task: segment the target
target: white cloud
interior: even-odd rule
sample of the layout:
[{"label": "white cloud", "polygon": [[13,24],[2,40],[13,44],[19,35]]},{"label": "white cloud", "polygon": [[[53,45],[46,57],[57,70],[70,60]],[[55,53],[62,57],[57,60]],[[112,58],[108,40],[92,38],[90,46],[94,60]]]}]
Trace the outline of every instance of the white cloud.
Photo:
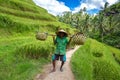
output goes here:
[{"label": "white cloud", "polygon": [[[48,10],[48,12],[54,15],[56,15],[60,14],[65,11],[71,11],[70,8],[66,6],[63,2],[59,2],[59,0],[33,0],[36,4]],[[119,0],[82,0],[80,3],[82,4],[77,7],[73,9],[75,10],[72,11],[73,13],[77,12],[81,9],[85,7],[88,9],[86,10],[97,9],[99,10],[101,6],[102,7],[103,7],[106,1],[107,3],[108,1],[109,5],[111,5],[118,1]]]},{"label": "white cloud", "polygon": [[96,9],[100,9],[100,7],[103,7],[106,1],[107,3],[108,1],[109,5],[111,5],[118,1],[119,0],[84,0],[82,4],[81,2],[81,5],[80,5],[73,10],[73,12],[77,12],[81,9],[85,7],[88,9],[86,10]]},{"label": "white cloud", "polygon": [[118,1],[119,0],[105,0],[111,5]]},{"label": "white cloud", "polygon": [[81,5],[75,8],[72,12],[74,13],[80,11],[81,8],[82,10],[85,6],[87,10],[90,10],[98,7],[94,6],[96,5],[86,3],[82,3]]},{"label": "white cloud", "polygon": [[63,2],[59,2],[56,0],[33,0],[37,5],[42,7],[48,10],[48,12],[54,15],[56,15],[60,14],[65,11],[70,11],[70,8],[66,6],[65,5]]}]

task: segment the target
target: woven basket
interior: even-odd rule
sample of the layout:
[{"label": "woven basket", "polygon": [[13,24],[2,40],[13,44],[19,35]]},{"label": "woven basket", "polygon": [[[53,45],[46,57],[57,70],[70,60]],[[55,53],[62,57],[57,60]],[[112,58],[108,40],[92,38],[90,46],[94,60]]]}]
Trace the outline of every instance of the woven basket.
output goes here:
[{"label": "woven basket", "polygon": [[45,41],[47,39],[47,35],[48,34],[44,33],[37,32],[36,35],[36,39],[39,40]]},{"label": "woven basket", "polygon": [[76,44],[77,45],[83,45],[85,41],[85,37],[83,33],[78,33],[74,35],[73,35],[72,39],[72,43]]}]

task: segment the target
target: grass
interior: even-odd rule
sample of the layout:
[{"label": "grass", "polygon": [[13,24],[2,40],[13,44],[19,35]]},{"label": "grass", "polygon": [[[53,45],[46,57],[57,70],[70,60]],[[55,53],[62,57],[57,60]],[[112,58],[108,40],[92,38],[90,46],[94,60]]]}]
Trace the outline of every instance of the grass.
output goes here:
[{"label": "grass", "polygon": [[[83,46],[73,55],[71,63],[72,64],[71,67],[72,65],[72,70],[75,76],[76,80],[92,80],[92,57],[91,59],[92,55],[93,54],[89,54],[90,53],[90,45],[89,45],[91,41],[90,40],[86,42],[84,46]],[[85,52],[88,52],[88,55],[87,53]]]},{"label": "grass", "polygon": [[42,32],[46,32],[50,33],[55,34],[57,28],[60,26],[60,28],[66,29],[70,29],[70,33],[72,30],[69,25],[59,22],[58,21],[56,17],[50,14],[48,14],[47,10],[46,10],[35,5],[32,0],[0,0],[0,80],[33,80],[36,75],[42,71],[44,65],[50,62],[51,56],[54,50],[54,46],[52,42],[52,38],[50,37],[48,37],[46,41],[40,41],[35,39],[35,32],[37,31]]},{"label": "grass", "polygon": [[[96,41],[97,40],[88,39],[84,45],[73,55],[71,63],[72,69],[72,70],[75,75],[76,80],[120,80],[120,65],[115,59],[113,55],[111,50],[113,50],[115,54],[119,54],[115,56],[117,56],[120,55],[120,50],[117,50],[111,47],[110,48],[107,46],[103,44]],[[119,59],[120,59],[120,58],[116,57]]]},{"label": "grass", "polygon": [[66,25],[62,23],[55,21],[57,22],[51,21],[47,21],[39,20],[35,20],[26,18],[18,17],[12,15],[6,14],[0,14],[0,21],[1,21],[0,25],[1,27],[0,28],[3,28],[10,33],[14,32],[21,33],[29,31],[30,33],[31,31],[34,32],[39,30],[42,31],[50,31],[48,32],[52,31],[51,32],[55,31],[58,26],[61,26],[62,28],[66,28],[70,25]]},{"label": "grass", "polygon": [[119,49],[114,48],[110,46],[107,46],[110,50],[111,51],[113,56],[114,56],[114,59],[118,62],[116,63],[120,64],[120,53]]},{"label": "grass", "polygon": [[[10,1],[6,0],[2,1],[4,0],[0,0],[1,5],[0,6],[2,6],[9,9],[9,8],[22,11],[27,11],[37,13],[41,13],[39,12],[43,13],[47,13],[47,10],[46,10],[42,8],[40,8],[34,4],[32,0],[8,0]],[[7,4],[7,5],[6,6],[6,4]],[[12,6],[11,7],[11,5],[12,5]]]},{"label": "grass", "polygon": [[52,38],[51,40],[43,41],[39,41],[39,40],[35,42],[27,43],[22,45],[17,48],[15,53],[18,53],[15,55],[19,55],[18,54],[23,57],[26,58],[28,58],[37,59],[41,57],[44,58],[49,58],[53,52],[54,50],[54,46],[52,42]]},{"label": "grass", "polygon": [[10,1],[6,0],[0,0],[0,23],[1,21],[0,26],[0,28],[3,32],[3,28],[5,32],[11,34],[9,35],[14,34],[16,33],[14,32],[18,33],[38,31],[38,30],[42,31],[46,31],[46,30],[50,32],[55,31],[56,27],[61,26],[62,28],[66,28],[70,25],[68,25],[58,22],[56,17],[50,14],[48,14],[48,12],[46,10],[35,5],[32,0],[8,0]]},{"label": "grass", "polygon": [[[35,75],[43,70],[42,69],[42,68],[44,64],[48,63],[49,59],[50,61],[50,57],[49,57],[51,52],[53,52],[53,47],[50,47],[53,45],[50,36],[47,41],[39,41],[34,38],[34,36],[32,37],[23,37],[15,38],[5,39],[4,41],[4,39],[0,41],[0,64],[1,62],[0,69],[0,80],[28,80],[26,79],[31,80],[35,77]],[[26,53],[26,51],[28,51],[29,49],[30,54]],[[36,58],[36,53],[39,57]],[[42,45],[44,44],[44,46],[40,46]],[[22,52],[20,51],[21,49],[22,51]],[[51,43],[48,42],[50,42],[51,40]],[[33,51],[37,51],[35,52]],[[23,48],[25,49],[22,49]],[[38,51],[38,54],[37,52]],[[24,56],[25,55],[27,56]]]},{"label": "grass", "polygon": [[47,14],[41,15],[44,13],[37,13],[25,11],[22,11],[13,9],[2,7],[0,7],[0,9],[1,13],[5,13],[13,15],[20,17],[28,18],[32,19],[41,20],[51,21],[55,21],[56,20],[54,16],[54,18],[51,16]]}]

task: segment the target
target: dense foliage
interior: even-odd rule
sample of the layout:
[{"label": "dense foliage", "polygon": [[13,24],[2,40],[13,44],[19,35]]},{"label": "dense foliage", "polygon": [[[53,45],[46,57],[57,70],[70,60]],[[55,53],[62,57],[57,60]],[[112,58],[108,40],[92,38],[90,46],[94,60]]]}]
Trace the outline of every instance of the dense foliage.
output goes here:
[{"label": "dense foliage", "polygon": [[92,38],[97,39],[97,40],[105,43],[115,47],[120,48],[120,36],[119,38],[120,34],[120,22],[119,24],[120,20],[120,2],[117,2],[116,4],[109,6],[109,3],[106,2],[103,8],[101,8],[101,11],[96,15],[90,15],[86,13],[86,8],[80,10],[79,12],[75,13],[68,12],[64,12],[63,15],[59,15],[59,17],[58,15],[59,21],[69,24],[74,27],[76,27],[79,31],[84,33],[88,36]]}]

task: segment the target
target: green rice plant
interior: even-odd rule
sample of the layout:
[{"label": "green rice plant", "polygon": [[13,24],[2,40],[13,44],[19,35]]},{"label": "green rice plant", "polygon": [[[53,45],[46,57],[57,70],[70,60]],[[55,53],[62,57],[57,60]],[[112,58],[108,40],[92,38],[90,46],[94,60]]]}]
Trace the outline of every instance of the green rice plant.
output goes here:
[{"label": "green rice plant", "polygon": [[114,48],[110,46],[105,45],[107,46],[105,47],[108,47],[112,53],[114,58],[119,65],[120,63],[120,53],[119,49]]},{"label": "green rice plant", "polygon": [[102,57],[103,55],[104,54],[99,52],[95,52],[94,51],[93,56],[98,57]]},{"label": "green rice plant", "polygon": [[35,5],[32,1],[33,0],[0,0],[0,80],[33,80],[36,74],[41,72],[43,68],[43,66],[49,62],[50,62],[51,56],[53,54],[54,50],[54,46],[50,37],[45,41],[39,41],[35,39],[35,31],[40,31],[45,32],[54,33],[57,26],[61,26],[62,28],[66,28],[70,26],[60,22],[58,22],[54,16],[47,13],[47,11]]},{"label": "green rice plant", "polygon": [[[110,49],[103,44],[92,39],[88,39],[84,45],[73,55],[71,63],[72,67],[72,70],[75,75],[76,80],[120,80],[120,67],[118,63],[116,62]],[[118,52],[120,52],[119,50]]]},{"label": "green rice plant", "polygon": [[[22,56],[18,54],[20,53],[16,53],[16,50],[23,45],[28,44],[32,44],[32,42],[34,46],[34,43],[39,45],[40,42],[41,47],[40,47],[41,49],[44,42],[38,41],[35,39],[34,35],[28,36],[19,35],[17,36],[12,36],[8,38],[4,38],[0,39],[0,80],[27,80],[27,79],[29,80],[34,79],[34,78],[36,74],[41,72],[43,68],[41,68],[45,65],[44,64],[48,63],[49,60],[48,60],[45,55],[45,57],[41,57],[38,59],[34,59],[30,57],[31,58],[25,57],[20,57]],[[50,42],[51,39],[48,38],[48,39],[45,43],[49,44],[48,41]],[[46,48],[48,49],[47,45]],[[52,44],[52,43],[53,42],[49,43]],[[42,47],[45,48],[45,46]],[[28,47],[29,49],[29,46]]]},{"label": "green rice plant", "polygon": [[[19,10],[24,11],[28,11],[36,13],[41,12],[48,12],[46,10],[35,5],[35,2],[34,4],[32,0],[30,1],[31,0],[26,1],[28,0],[3,0],[5,1],[1,0],[0,1],[0,5],[1,3],[0,7],[1,6],[8,8]],[[7,5],[6,6],[6,4],[7,4]]]},{"label": "green rice plant", "polygon": [[[47,31],[53,30],[56,28],[50,29],[48,28],[52,28],[48,26],[45,26],[41,27],[43,26],[39,23],[38,22],[37,20],[36,24],[31,22],[33,22],[31,19],[29,23],[28,23],[24,21],[28,19],[24,19],[18,20],[20,18],[17,18],[7,15],[2,14],[1,13],[0,18],[1,23],[0,24],[2,27],[0,27],[1,28],[3,28],[9,31],[14,32],[20,32],[20,33],[28,31],[33,31],[38,30],[39,27],[40,30],[45,29],[45,27],[49,30]],[[46,23],[50,24],[47,22],[45,22],[45,25],[48,25]],[[55,27],[54,24],[52,27]],[[17,19],[18,21],[15,20]],[[51,23],[52,25],[52,22]]]},{"label": "green rice plant", "polygon": [[75,74],[75,80],[92,80],[92,54],[90,54],[90,42],[92,41],[89,40],[88,39],[84,45],[80,47],[80,49],[76,51],[72,57],[71,64],[73,73]]},{"label": "green rice plant", "polygon": [[[94,40],[90,41],[93,42],[91,43],[95,45],[91,45],[91,52],[95,52],[96,51],[103,54],[104,55],[100,58],[94,58],[93,61],[93,65],[94,69],[93,67],[93,72],[97,72],[95,73],[93,75],[93,80],[119,80],[120,78],[120,72],[119,74],[120,70],[120,67],[115,60],[112,53],[108,47],[107,48],[105,44],[102,44]],[[94,65],[95,62],[96,65]],[[95,46],[98,45],[100,46]],[[97,71],[96,70],[97,68]]]},{"label": "green rice plant", "polygon": [[113,56],[116,62],[120,65],[120,55],[113,53]]},{"label": "green rice plant", "polygon": [[10,17],[4,15],[0,15],[0,19],[1,23],[0,24],[2,27],[3,28],[7,29],[12,32],[22,32],[34,30],[34,26],[33,28],[31,24],[31,27],[29,24],[29,26],[26,24],[21,23],[13,22]]},{"label": "green rice plant", "polygon": [[50,32],[55,32],[57,26],[62,26],[60,27],[65,28],[69,26],[59,22],[48,21],[34,20],[26,18],[18,17],[12,15],[4,14],[0,13],[0,21],[1,21],[0,25],[1,27],[0,28],[5,28],[7,32],[8,30],[9,33],[18,32],[16,33],[21,33],[30,31],[34,31],[35,33],[36,29],[38,32],[38,30],[43,31],[48,31],[46,32],[52,31]]},{"label": "green rice plant", "polygon": [[[3,16],[5,15],[0,15],[0,23],[1,21],[0,26],[5,28],[8,27],[9,29],[8,24],[12,24],[13,23],[10,18]],[[6,23],[6,24],[5,25],[5,23]]]},{"label": "green rice plant", "polygon": [[[100,43],[97,42],[96,44],[96,41],[93,40],[91,41],[91,47],[90,48],[91,48],[91,52],[93,54],[94,57],[103,57],[105,54],[104,54],[104,51],[103,52],[104,48],[103,48],[103,45],[100,44]],[[93,46],[92,44],[94,44]],[[100,45],[98,46],[98,45]],[[97,48],[97,49],[96,49]],[[102,49],[103,49],[103,50]]]},{"label": "green rice plant", "polygon": [[120,67],[118,67],[110,62],[109,62],[105,60],[99,59],[101,60],[95,60],[93,63],[93,80],[120,80]]},{"label": "green rice plant", "polygon": [[45,41],[42,41],[38,42],[34,42],[27,44],[22,45],[18,48],[17,49],[15,53],[26,58],[26,57],[29,58],[37,59],[42,57],[47,58],[51,55],[52,52],[53,54],[54,49],[54,45],[52,43]]},{"label": "green rice plant", "polygon": [[45,13],[46,14],[42,15],[43,13],[36,13],[25,11],[16,10],[8,8],[2,7],[0,5],[0,11],[1,13],[5,13],[13,15],[20,17],[24,17],[32,19],[44,20],[49,21],[55,21],[56,20],[54,16],[54,18],[50,16],[50,15]]}]

